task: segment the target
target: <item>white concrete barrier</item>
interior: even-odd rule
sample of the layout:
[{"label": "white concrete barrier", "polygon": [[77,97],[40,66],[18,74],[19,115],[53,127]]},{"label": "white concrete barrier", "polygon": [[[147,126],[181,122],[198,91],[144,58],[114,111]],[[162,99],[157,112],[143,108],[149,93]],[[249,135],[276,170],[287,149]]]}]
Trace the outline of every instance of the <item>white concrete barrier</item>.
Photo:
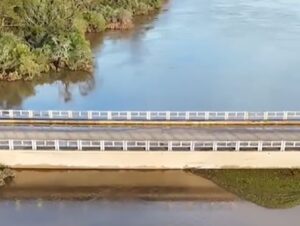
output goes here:
[{"label": "white concrete barrier", "polygon": [[234,111],[76,111],[54,110],[41,111],[25,110],[0,110],[0,119],[5,120],[5,119],[18,120],[62,120],[66,121],[75,120],[105,121],[300,121],[300,111],[268,111],[262,112]]},{"label": "white concrete barrier", "polygon": [[106,152],[74,151],[70,152],[64,151],[59,152],[51,151],[0,151],[0,163],[16,169],[20,168],[43,169],[184,169],[191,168],[218,169],[233,168],[231,169],[252,168],[300,168],[300,152],[232,152],[228,151],[222,152],[215,152],[211,151],[207,152],[172,152],[160,151],[150,152],[142,151],[138,152],[134,151],[116,151]]},{"label": "white concrete barrier", "polygon": [[188,152],[199,151],[270,151],[300,151],[300,141],[176,141],[162,140],[158,141],[152,140],[82,140],[14,140],[10,139],[8,140],[0,140],[0,150],[9,150],[13,151],[24,150],[32,150],[36,151],[40,150],[65,151],[119,151],[121,150],[126,151],[184,151]]}]

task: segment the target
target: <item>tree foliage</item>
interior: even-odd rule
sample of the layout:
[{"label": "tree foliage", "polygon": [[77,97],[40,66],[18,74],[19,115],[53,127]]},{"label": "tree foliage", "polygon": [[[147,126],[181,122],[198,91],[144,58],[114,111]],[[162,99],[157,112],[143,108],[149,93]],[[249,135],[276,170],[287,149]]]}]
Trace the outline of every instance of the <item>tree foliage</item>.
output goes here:
[{"label": "tree foliage", "polygon": [[159,8],[161,4],[161,0],[0,0],[0,79],[12,80],[23,79],[30,79],[50,69],[55,70],[62,68],[66,68],[72,70],[85,70],[90,71],[92,68],[92,56],[89,42],[85,38],[85,32],[100,32],[106,29],[126,29],[132,27],[132,15],[145,14],[152,10]]}]

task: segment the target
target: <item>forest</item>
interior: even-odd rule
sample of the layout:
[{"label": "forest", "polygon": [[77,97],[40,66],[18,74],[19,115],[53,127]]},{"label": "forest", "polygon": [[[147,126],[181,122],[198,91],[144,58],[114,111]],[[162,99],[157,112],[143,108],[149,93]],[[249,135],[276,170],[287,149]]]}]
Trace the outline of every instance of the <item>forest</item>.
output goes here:
[{"label": "forest", "polygon": [[89,41],[86,38],[86,34],[92,32],[102,32],[108,29],[130,29],[133,25],[133,17],[139,15],[145,15],[160,8],[163,0],[0,0],[0,79],[8,81],[22,80],[30,80],[37,76],[41,76],[51,70],[56,71],[62,69],[84,71],[93,71],[93,57]]}]

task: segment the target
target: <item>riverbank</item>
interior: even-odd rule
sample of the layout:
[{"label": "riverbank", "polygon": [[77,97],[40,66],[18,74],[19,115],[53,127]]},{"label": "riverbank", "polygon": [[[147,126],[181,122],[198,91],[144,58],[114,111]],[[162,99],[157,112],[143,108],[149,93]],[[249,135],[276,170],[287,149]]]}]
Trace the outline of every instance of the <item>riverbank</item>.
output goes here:
[{"label": "riverbank", "polygon": [[10,81],[21,80],[29,80],[51,70],[56,71],[62,69],[66,69],[80,71],[93,71],[93,59],[90,44],[87,40],[86,33],[95,32],[101,32],[105,30],[128,29],[133,27],[133,17],[139,15],[145,15],[159,9],[162,5],[163,0],[139,0],[135,1],[131,0],[115,1],[108,0],[87,2],[70,0],[64,1],[60,0],[48,1],[43,0],[33,1],[23,0],[18,2],[6,1],[0,1],[0,19],[2,22],[0,26],[0,79]]},{"label": "riverbank", "polygon": [[213,181],[215,183],[228,191],[237,195],[241,198],[267,208],[290,208],[300,204],[300,170],[296,169],[282,169],[278,170],[272,169],[257,170],[253,169],[249,170],[232,170],[228,169],[220,170],[199,170],[196,169],[189,171],[195,174]]}]

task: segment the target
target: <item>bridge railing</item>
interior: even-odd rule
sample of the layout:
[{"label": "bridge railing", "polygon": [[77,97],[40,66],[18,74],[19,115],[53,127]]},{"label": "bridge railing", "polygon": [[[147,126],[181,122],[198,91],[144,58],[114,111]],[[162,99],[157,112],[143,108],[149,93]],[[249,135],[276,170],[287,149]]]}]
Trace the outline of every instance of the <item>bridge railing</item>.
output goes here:
[{"label": "bridge railing", "polygon": [[45,150],[50,151],[185,151],[189,152],[194,151],[300,151],[300,141],[121,141],[99,140],[0,140],[0,150],[9,150],[13,151],[22,150],[31,150],[35,151],[37,150],[41,151]]},{"label": "bridge railing", "polygon": [[0,119],[11,119],[18,120],[22,119],[45,120],[79,120],[112,121],[300,121],[300,111],[256,112],[248,112],[242,111],[238,112],[228,111],[221,112],[205,111],[51,111],[53,110],[45,111],[19,110],[0,110]]}]

